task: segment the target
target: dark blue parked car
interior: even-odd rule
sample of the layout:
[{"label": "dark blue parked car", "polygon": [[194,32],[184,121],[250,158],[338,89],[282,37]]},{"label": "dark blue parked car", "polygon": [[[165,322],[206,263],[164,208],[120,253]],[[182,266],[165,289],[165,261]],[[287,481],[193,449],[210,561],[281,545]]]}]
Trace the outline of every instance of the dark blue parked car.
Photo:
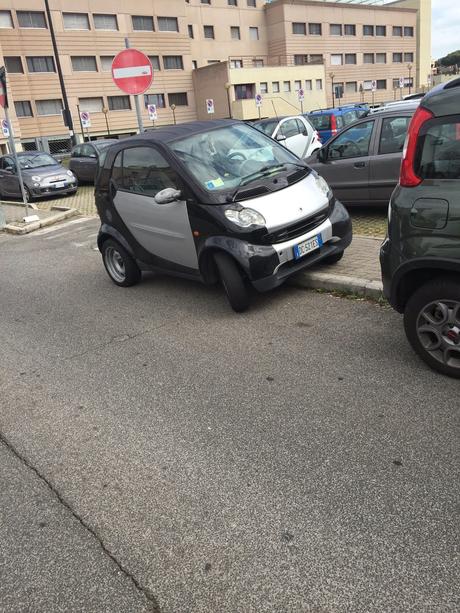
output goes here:
[{"label": "dark blue parked car", "polygon": [[325,144],[331,137],[336,135],[341,129],[359,119],[369,111],[368,105],[363,104],[354,104],[332,108],[315,110],[305,114],[318,133],[322,143]]}]

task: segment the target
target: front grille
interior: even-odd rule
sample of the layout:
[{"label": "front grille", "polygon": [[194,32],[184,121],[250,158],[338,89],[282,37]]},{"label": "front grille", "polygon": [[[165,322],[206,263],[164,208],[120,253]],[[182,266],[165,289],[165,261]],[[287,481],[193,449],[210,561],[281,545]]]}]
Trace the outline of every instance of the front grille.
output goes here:
[{"label": "front grille", "polygon": [[284,242],[296,238],[305,234],[319,225],[328,218],[329,207],[327,206],[312,216],[301,220],[288,226],[267,234],[263,236],[261,240],[262,244],[274,244]]}]

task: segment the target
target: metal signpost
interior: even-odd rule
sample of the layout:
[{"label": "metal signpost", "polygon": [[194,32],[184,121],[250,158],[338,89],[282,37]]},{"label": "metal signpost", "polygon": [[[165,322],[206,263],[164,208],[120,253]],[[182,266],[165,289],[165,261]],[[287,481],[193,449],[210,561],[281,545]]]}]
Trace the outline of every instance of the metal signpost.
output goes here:
[{"label": "metal signpost", "polygon": [[403,95],[403,90],[405,83],[405,78],[403,77],[399,77],[399,81],[400,95],[400,99],[402,99]]},{"label": "metal signpost", "polygon": [[29,212],[28,203],[22,177],[22,174],[16,149],[12,125],[9,118],[8,107],[8,99],[6,81],[6,71],[4,67],[0,67],[0,106],[3,106],[5,114],[5,118],[2,122],[2,129],[3,133],[9,140],[10,149],[15,161],[16,169],[21,191],[22,198],[26,213],[25,220],[26,222]]},{"label": "metal signpost", "polygon": [[258,109],[259,119],[261,119],[261,108],[263,99],[261,94],[256,94],[255,98],[255,102],[256,106]]},{"label": "metal signpost", "polygon": [[87,130],[87,136],[89,142],[90,140],[89,128],[91,127],[91,123],[90,114],[88,111],[81,111],[80,114],[80,119],[82,128]]},{"label": "metal signpost", "polygon": [[139,131],[143,133],[144,129],[139,99],[139,95],[144,93],[151,85],[153,78],[153,71],[151,63],[148,57],[143,53],[134,48],[130,48],[129,38],[125,38],[125,43],[126,49],[117,54],[112,63],[112,78],[117,87],[126,93],[134,96],[135,100],[135,105]]},{"label": "metal signpost", "polygon": [[207,113],[210,114],[214,114],[215,110],[214,106],[214,102],[213,99],[206,99],[206,105]]},{"label": "metal signpost", "polygon": [[374,106],[374,95],[377,88],[377,82],[376,80],[372,80],[372,106]]},{"label": "metal signpost", "polygon": [[304,95],[304,91],[301,87],[298,91],[298,98],[300,102],[301,108],[301,112],[303,115],[303,107]]},{"label": "metal signpost", "polygon": [[155,126],[155,122],[157,119],[157,108],[155,104],[148,104],[147,107],[149,118],[152,122],[154,128]]}]

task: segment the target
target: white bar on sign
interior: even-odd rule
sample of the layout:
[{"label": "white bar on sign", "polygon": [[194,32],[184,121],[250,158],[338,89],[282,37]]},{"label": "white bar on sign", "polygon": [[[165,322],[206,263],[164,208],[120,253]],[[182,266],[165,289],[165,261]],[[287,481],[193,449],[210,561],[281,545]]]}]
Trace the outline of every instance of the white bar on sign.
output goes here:
[{"label": "white bar on sign", "polygon": [[131,67],[117,68],[113,70],[113,78],[125,78],[145,76],[151,76],[151,67],[148,65],[145,66],[135,66]]}]

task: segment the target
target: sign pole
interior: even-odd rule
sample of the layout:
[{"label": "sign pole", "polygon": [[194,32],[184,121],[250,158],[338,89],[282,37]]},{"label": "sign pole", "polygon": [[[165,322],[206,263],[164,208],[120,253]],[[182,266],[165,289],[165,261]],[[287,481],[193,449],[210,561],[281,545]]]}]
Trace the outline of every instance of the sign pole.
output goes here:
[{"label": "sign pole", "polygon": [[[139,99],[139,95],[134,95],[136,112],[138,125],[140,133],[144,132],[144,128]],[[128,38],[125,38],[125,48],[128,49],[130,48],[130,42]]]},{"label": "sign pole", "polygon": [[303,114],[303,100],[300,101],[301,109],[301,114]]},{"label": "sign pole", "polygon": [[5,113],[5,117],[8,123],[10,148],[11,148],[15,163],[22,196],[23,203],[25,207],[26,213],[26,218],[29,213],[28,201],[26,195],[22,178],[22,174],[21,169],[18,158],[15,144],[14,139],[13,129],[9,117],[8,108],[6,105],[4,108]]}]

